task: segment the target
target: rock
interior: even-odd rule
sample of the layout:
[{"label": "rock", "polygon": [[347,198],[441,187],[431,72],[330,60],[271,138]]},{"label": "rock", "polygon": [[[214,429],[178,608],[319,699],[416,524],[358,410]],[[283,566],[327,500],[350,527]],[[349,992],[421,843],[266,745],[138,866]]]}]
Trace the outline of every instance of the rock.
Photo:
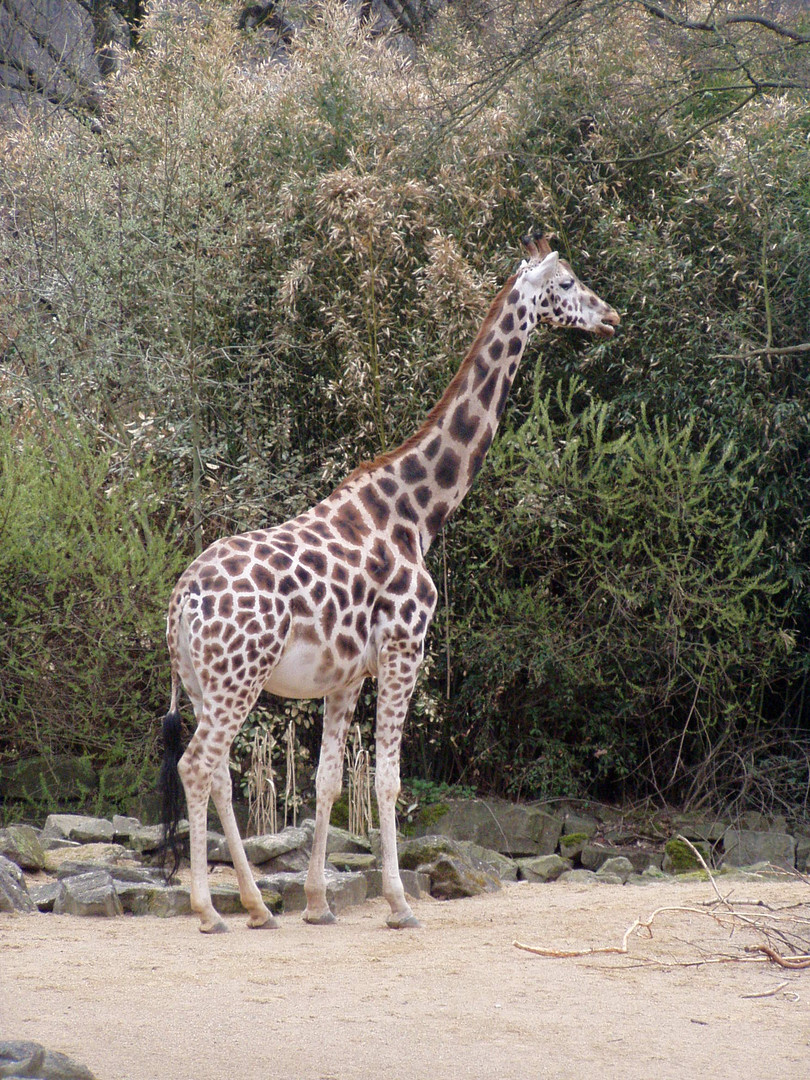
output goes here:
[{"label": "rock", "polygon": [[53,910],[56,898],[60,891],[60,885],[58,881],[50,881],[39,884],[33,885],[29,888],[29,893],[38,911],[45,913],[52,912]]},{"label": "rock", "polygon": [[568,809],[564,814],[563,829],[563,835],[569,836],[574,835],[583,835],[588,839],[592,838],[598,830],[598,823],[596,819],[589,815],[579,814]]},{"label": "rock", "polygon": [[[164,830],[162,825],[147,826],[142,824],[139,828],[133,829],[128,842],[128,846],[135,851],[144,854],[150,854],[160,851],[164,844]],[[187,839],[189,832],[189,828],[187,819],[181,819],[178,825],[177,836],[181,839]]]},{"label": "rock", "polygon": [[465,854],[461,844],[447,837],[435,835],[404,840],[399,846],[399,863],[401,868],[415,870],[430,877],[430,894],[438,899],[453,899],[476,895],[500,889],[500,881],[487,864]]},{"label": "rock", "polygon": [[649,848],[633,846],[626,846],[618,847],[593,843],[588,843],[583,846],[579,857],[583,868],[595,871],[599,870],[606,860],[621,857],[627,859],[635,872],[642,873],[647,866],[654,865],[661,866],[663,856],[660,850]]},{"label": "rock", "polygon": [[565,858],[571,860],[578,858],[587,843],[589,838],[587,834],[583,832],[564,834],[560,837],[559,844],[560,855]]},{"label": "rock", "polygon": [[36,870],[43,869],[47,863],[47,857],[39,836],[39,832],[29,825],[17,824],[4,829],[0,829],[0,854],[6,857],[24,870]]},{"label": "rock", "polygon": [[779,832],[764,832],[734,829],[727,829],[723,839],[724,856],[722,864],[735,867],[748,866],[762,862],[767,862],[775,866],[794,870],[796,855],[796,840],[788,834]]},{"label": "rock", "polygon": [[631,874],[634,872],[634,867],[631,861],[627,858],[623,856],[616,856],[605,860],[602,864],[597,872],[597,877],[604,881],[609,880],[613,883],[626,883]]},{"label": "rock", "polygon": [[555,854],[532,857],[517,860],[520,878],[530,882],[542,882],[555,881],[563,872],[573,869],[570,861]]},{"label": "rock", "polygon": [[[400,869],[400,875],[406,894],[416,899],[430,895],[430,876],[412,870]],[[374,869],[363,872],[367,882],[367,898],[370,899],[382,896],[382,870]]]},{"label": "rock", "polygon": [[17,111],[22,104],[31,107],[57,101],[62,108],[96,113],[100,106],[100,83],[102,75],[119,69],[120,59],[114,44],[129,47],[130,36],[127,24],[110,3],[88,3],[84,0],[9,0],[0,9],[0,30],[2,37],[3,63],[0,67],[0,104],[10,105]]},{"label": "rock", "polygon": [[164,877],[162,871],[153,867],[145,867],[133,864],[121,864],[102,862],[74,862],[69,860],[62,863],[57,872],[58,881],[95,871],[107,873],[116,882],[126,882],[150,884],[164,884]]},{"label": "rock", "polygon": [[[703,868],[700,860],[682,839],[674,836],[665,844],[662,868],[665,872],[676,874],[686,873]],[[692,844],[700,853],[707,866],[711,866],[711,853],[707,843],[697,840]]]},{"label": "rock", "polygon": [[112,822],[106,819],[74,814],[50,814],[46,820],[42,833],[43,838],[67,839],[82,843],[113,842],[114,832]]},{"label": "rock", "polygon": [[327,863],[337,870],[342,871],[362,872],[376,868],[376,859],[371,853],[344,852],[336,852],[327,856]]},{"label": "rock", "polygon": [[123,842],[128,841],[135,831],[142,827],[139,819],[135,817],[118,815],[112,816],[113,838],[115,842]]},{"label": "rock", "polygon": [[[367,885],[365,875],[357,873],[339,873],[326,868],[327,898],[330,907],[336,915],[350,907],[362,903],[366,899]],[[299,873],[277,873],[261,877],[257,882],[260,889],[280,893],[284,912],[304,911],[307,902],[304,887],[306,875],[303,871]]]},{"label": "rock", "polygon": [[171,917],[191,914],[190,892],[188,888],[183,886],[166,886],[132,883],[116,884],[116,892],[123,910],[134,915],[152,915],[158,917]]},{"label": "rock", "polygon": [[60,881],[60,890],[55,900],[53,910],[55,914],[67,914],[81,916],[100,916],[109,917],[123,914],[123,908],[115,889],[111,875],[106,870],[94,870],[69,877]]},{"label": "rock", "polygon": [[87,1068],[61,1053],[48,1051],[39,1044],[25,1041],[0,1041],[0,1076],[7,1077],[34,1078],[34,1080],[95,1080],[94,1076]]},{"label": "rock", "polygon": [[0,855],[0,912],[7,913],[13,912],[26,914],[35,913],[38,908],[28,892],[22,871],[17,864]]},{"label": "rock", "polygon": [[444,853],[431,863],[420,867],[420,872],[428,874],[431,882],[430,893],[435,899],[450,900],[479,895],[484,892],[496,891],[501,888],[500,881],[496,876],[483,869],[474,868],[467,861]]},{"label": "rock", "polygon": [[661,869],[653,865],[649,865],[642,873],[640,877],[649,881],[662,881],[667,879],[668,875]]},{"label": "rock", "polygon": [[224,835],[209,830],[206,835],[207,847],[207,861],[213,863],[221,863],[232,864],[232,859],[229,847],[226,839]]},{"label": "rock", "polygon": [[279,872],[296,873],[307,870],[309,863],[309,852],[298,847],[261,864],[261,869],[264,874],[279,873]]},{"label": "rock", "polygon": [[40,835],[40,839],[42,846],[46,853],[61,850],[67,848],[79,848],[81,845],[74,841],[58,838],[45,838]]},{"label": "rock", "polygon": [[[75,866],[90,863],[116,863],[120,861],[133,862],[134,858],[132,851],[124,846],[111,843],[107,844],[98,843],[72,846],[48,852],[48,869],[61,875],[62,868],[66,865]],[[79,872],[73,869],[72,873]]]},{"label": "rock", "polygon": [[563,872],[556,881],[561,883],[572,884],[597,884],[601,881],[595,872],[588,870],[579,868]]},{"label": "rock", "polygon": [[[369,853],[373,850],[369,839],[350,832],[344,829],[330,825],[328,829],[326,854],[341,852]],[[315,824],[314,819],[308,818],[301,822],[300,828],[306,832],[308,838],[306,848],[311,850]]]},{"label": "rock", "polygon": [[667,826],[672,832],[683,836],[692,842],[701,841],[710,844],[716,843],[721,840],[728,827],[728,823],[716,818],[706,818],[694,815],[684,814],[674,814],[669,820]]},{"label": "rock", "polygon": [[[470,841],[514,858],[522,856],[549,854],[555,851],[562,829],[562,820],[538,808],[496,799],[453,799],[428,809],[432,811],[430,826],[433,836],[437,831],[451,839]],[[422,833],[427,835],[427,828],[423,828]]]},{"label": "rock", "polygon": [[769,815],[754,811],[744,811],[740,818],[739,826],[748,831],[773,832],[787,833],[787,821],[783,815]]},{"label": "rock", "polygon": [[245,850],[249,861],[255,865],[262,865],[277,857],[299,848],[307,850],[311,847],[311,833],[302,827],[288,826],[279,833],[262,835],[248,838],[244,843]]},{"label": "rock", "polygon": [[483,864],[502,881],[518,881],[518,866],[517,861],[492,850],[481,846],[470,841],[458,841],[460,848],[467,856]]}]

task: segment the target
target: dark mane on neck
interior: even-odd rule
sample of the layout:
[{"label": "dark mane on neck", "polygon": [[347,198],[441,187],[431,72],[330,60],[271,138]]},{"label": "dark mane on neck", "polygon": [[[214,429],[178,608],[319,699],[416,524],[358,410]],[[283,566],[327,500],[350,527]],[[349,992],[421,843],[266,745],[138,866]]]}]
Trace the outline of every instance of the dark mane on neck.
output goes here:
[{"label": "dark mane on neck", "polygon": [[392,463],[404,454],[420,441],[428,430],[434,426],[439,419],[445,415],[451,403],[455,398],[459,387],[481,348],[484,339],[500,316],[505,299],[513,287],[517,275],[513,274],[506,282],[494,299],[476,337],[457,371],[440,399],[432,409],[418,430],[397,447],[378,456],[373,460],[361,462],[353,471],[338,487],[342,487],[360,475]]}]

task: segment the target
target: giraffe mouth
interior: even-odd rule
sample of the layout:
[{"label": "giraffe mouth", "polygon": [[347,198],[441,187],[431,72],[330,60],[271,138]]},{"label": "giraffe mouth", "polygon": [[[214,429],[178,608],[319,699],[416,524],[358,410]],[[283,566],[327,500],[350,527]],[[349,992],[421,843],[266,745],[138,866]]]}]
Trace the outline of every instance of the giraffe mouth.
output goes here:
[{"label": "giraffe mouth", "polygon": [[601,321],[594,331],[597,336],[601,338],[609,338],[613,336],[615,332],[615,328],[620,324],[620,318],[617,312],[611,309],[608,313],[603,316]]}]

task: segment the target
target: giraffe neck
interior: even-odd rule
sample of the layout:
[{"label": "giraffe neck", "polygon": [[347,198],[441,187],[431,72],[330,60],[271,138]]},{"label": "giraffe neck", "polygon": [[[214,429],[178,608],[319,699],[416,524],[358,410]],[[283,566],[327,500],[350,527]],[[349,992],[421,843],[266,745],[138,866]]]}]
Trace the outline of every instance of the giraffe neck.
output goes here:
[{"label": "giraffe neck", "polygon": [[418,431],[399,447],[357,470],[346,483],[355,480],[367,499],[381,498],[391,506],[403,525],[417,530],[423,554],[427,551],[442,526],[464,498],[481,467],[494,436],[527,341],[536,321],[536,312],[513,275],[497,295],[472,346],[447,389]]}]

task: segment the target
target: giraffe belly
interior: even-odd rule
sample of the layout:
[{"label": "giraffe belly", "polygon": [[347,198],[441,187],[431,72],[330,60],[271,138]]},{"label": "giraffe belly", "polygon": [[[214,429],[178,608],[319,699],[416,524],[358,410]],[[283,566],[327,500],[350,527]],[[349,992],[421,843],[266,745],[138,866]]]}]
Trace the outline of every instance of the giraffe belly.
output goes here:
[{"label": "giraffe belly", "polygon": [[288,644],[264,686],[265,691],[281,697],[296,699],[320,698],[345,682],[345,673],[336,668],[330,650],[322,645],[304,641],[293,641]]}]

